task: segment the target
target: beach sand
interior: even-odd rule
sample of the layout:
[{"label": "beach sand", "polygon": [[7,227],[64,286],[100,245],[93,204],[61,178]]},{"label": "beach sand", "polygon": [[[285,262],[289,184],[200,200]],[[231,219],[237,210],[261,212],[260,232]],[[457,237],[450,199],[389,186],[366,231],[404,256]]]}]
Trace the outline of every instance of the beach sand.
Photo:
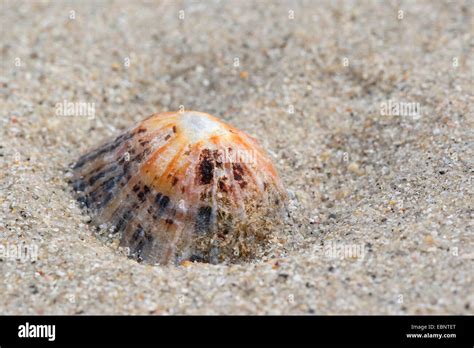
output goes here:
[{"label": "beach sand", "polygon": [[[473,68],[472,7],[468,1],[359,1],[206,1],[26,2],[0,0],[1,53],[0,180],[0,314],[474,314],[474,259],[472,166],[473,162]],[[277,233],[282,242],[253,262],[234,265],[191,264],[184,266],[151,266],[138,263],[96,235],[87,215],[78,208],[67,183],[67,168],[85,152],[153,113],[181,108],[210,113],[258,138],[273,158],[289,194],[287,222]],[[68,117],[60,105],[88,106]]]}]

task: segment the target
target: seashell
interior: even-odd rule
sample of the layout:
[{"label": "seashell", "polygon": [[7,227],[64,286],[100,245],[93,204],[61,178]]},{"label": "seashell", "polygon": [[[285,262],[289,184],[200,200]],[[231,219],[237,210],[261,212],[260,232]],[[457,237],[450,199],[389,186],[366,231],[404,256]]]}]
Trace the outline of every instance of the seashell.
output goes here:
[{"label": "seashell", "polygon": [[272,231],[281,221],[285,206],[286,194],[272,162],[254,138],[208,114],[192,111],[154,114],[111,141],[84,155],[73,166],[71,183],[79,202],[93,217],[93,222],[98,225],[107,224],[111,233],[120,238],[120,245],[129,248],[130,256],[140,261],[163,264],[190,261],[236,263],[254,258],[271,241]]}]

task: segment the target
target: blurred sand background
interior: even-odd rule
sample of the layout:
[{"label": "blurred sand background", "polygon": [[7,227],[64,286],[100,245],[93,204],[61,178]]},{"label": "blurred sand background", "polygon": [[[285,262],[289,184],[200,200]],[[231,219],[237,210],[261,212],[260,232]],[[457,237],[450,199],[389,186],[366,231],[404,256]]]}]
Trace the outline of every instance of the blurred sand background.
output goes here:
[{"label": "blurred sand background", "polygon": [[[0,0],[1,60],[0,83],[1,109],[0,126],[0,314],[474,314],[474,244],[472,211],[473,117],[473,7],[470,1],[114,1],[59,1],[53,2]],[[286,239],[283,247],[250,264],[228,265],[149,266],[138,263],[96,237],[86,217],[73,202],[65,176],[68,166],[84,152],[154,112],[179,109],[181,104],[187,109],[211,113],[257,137],[273,157],[290,195],[290,217],[281,233]],[[94,117],[58,115],[56,105],[65,101],[94,105]],[[420,103],[419,115],[384,115],[381,107],[390,100],[395,103]],[[15,257],[15,246],[30,252]]]}]

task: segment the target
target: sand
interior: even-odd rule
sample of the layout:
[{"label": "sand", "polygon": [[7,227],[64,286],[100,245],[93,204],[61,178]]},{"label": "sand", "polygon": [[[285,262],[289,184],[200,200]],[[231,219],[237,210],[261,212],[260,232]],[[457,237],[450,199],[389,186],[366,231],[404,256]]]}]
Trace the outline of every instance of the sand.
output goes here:
[{"label": "sand", "polygon": [[[365,1],[207,1],[25,2],[0,0],[1,51],[0,204],[0,314],[474,314],[474,246],[472,210],[473,119],[472,78],[473,67],[472,8],[468,1],[413,1],[405,2]],[[67,181],[67,169],[81,154],[154,112],[181,108],[211,113],[258,138],[274,159],[290,197],[287,222],[279,232],[285,242],[254,262],[235,265],[190,264],[185,266],[149,266],[127,258],[121,250],[100,240],[73,199]]]}]

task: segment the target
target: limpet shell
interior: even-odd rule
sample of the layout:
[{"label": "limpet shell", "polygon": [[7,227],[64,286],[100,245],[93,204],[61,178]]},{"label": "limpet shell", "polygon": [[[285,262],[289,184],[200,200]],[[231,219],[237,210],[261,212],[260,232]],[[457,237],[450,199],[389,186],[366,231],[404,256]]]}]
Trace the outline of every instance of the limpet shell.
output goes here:
[{"label": "limpet shell", "polygon": [[214,263],[235,263],[251,259],[264,249],[284,212],[286,194],[272,162],[254,138],[208,114],[192,111],[154,114],[111,141],[84,155],[73,166],[71,183],[80,204],[89,210],[96,225],[106,224],[111,232],[120,237],[120,245],[129,248],[129,256],[151,263],[180,263],[187,260]]}]

